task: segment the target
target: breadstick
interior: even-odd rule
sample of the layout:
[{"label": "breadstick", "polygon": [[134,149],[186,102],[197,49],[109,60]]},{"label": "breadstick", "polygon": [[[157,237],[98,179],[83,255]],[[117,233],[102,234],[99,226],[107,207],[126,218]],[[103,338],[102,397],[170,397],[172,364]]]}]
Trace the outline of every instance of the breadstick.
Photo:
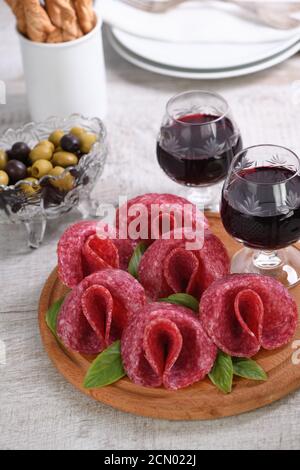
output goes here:
[{"label": "breadstick", "polygon": [[59,43],[64,42],[63,36],[63,32],[60,28],[56,28],[53,32],[48,35],[46,42],[49,43]]},{"label": "breadstick", "polygon": [[86,34],[90,32],[94,27],[96,23],[96,16],[93,7],[93,0],[73,0],[73,4],[74,4],[77,15],[81,29]]},{"label": "breadstick", "polygon": [[5,0],[6,2],[11,8],[17,20],[17,27],[20,33],[25,34],[26,34],[26,21],[23,2],[22,0]]},{"label": "breadstick", "polygon": [[[78,39],[79,36],[74,36],[66,31],[64,30],[62,30],[62,32],[63,42],[67,42],[72,41],[76,39]],[[81,34],[82,36],[82,33]]]},{"label": "breadstick", "polygon": [[37,42],[45,42],[49,34],[53,33],[55,30],[55,26],[51,22],[49,17],[43,6],[40,4],[39,0],[21,0],[23,1],[26,20],[27,26],[27,34],[30,39]]},{"label": "breadstick", "polygon": [[63,31],[65,37],[69,37],[75,39],[83,35],[77,18],[76,13],[71,0],[45,0],[46,8],[50,18],[52,22],[55,26]]}]

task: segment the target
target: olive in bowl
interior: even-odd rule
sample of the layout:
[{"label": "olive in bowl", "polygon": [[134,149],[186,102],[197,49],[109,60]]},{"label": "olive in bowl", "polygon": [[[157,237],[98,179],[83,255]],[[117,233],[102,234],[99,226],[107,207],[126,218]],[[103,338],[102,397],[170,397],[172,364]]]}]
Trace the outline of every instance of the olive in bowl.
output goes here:
[{"label": "olive in bowl", "polygon": [[1,170],[0,171],[0,187],[1,185],[3,186],[7,186],[9,183],[9,177],[7,173],[5,171]]},{"label": "olive in bowl", "polygon": [[56,188],[62,191],[69,191],[73,189],[75,182],[75,178],[64,168],[59,166],[55,166],[49,173],[49,176],[52,176],[57,178],[51,180],[51,184]]},{"label": "olive in bowl", "polygon": [[60,145],[63,151],[74,153],[76,154],[80,149],[80,139],[73,134],[72,133],[68,133],[62,137],[60,141]]},{"label": "olive in bowl", "polygon": [[25,164],[27,163],[31,149],[30,148],[25,142],[16,142],[16,144],[15,142],[9,151],[8,150],[9,158],[9,159],[14,160],[18,160]]},{"label": "olive in bowl", "polygon": [[41,141],[31,150],[30,155],[30,159],[31,163],[33,163],[39,160],[51,160],[55,149],[54,144],[51,142],[46,140],[42,140],[44,141]]},{"label": "olive in bowl", "polygon": [[[106,131],[102,122],[97,118],[85,118],[79,115],[73,115],[65,119],[54,117],[40,123],[31,123],[15,131],[11,129],[0,137],[0,220],[24,223],[28,232],[28,245],[37,249],[44,236],[47,219],[54,219],[70,211],[77,206],[85,218],[96,214],[90,212],[95,206],[95,201],[90,201],[90,194],[104,168],[107,152]],[[16,150],[20,151],[17,158],[11,158]],[[22,148],[24,152],[21,157]]]},{"label": "olive in bowl", "polygon": [[70,152],[62,151],[61,151],[54,153],[52,161],[55,166],[60,166],[66,168],[72,166],[76,166],[78,163],[78,157],[74,154]]},{"label": "olive in bowl", "polygon": [[22,190],[25,195],[30,196],[34,195],[40,190],[40,186],[38,183],[38,179],[31,177],[27,177],[29,178],[24,179],[20,185],[21,190]]},{"label": "olive in bowl", "polygon": [[33,178],[41,179],[43,177],[48,175],[49,173],[53,168],[53,166],[51,162],[47,160],[39,159],[41,160],[38,160],[32,165],[31,174]]},{"label": "olive in bowl", "polygon": [[58,129],[54,131],[50,134],[50,135],[48,139],[54,146],[56,149],[60,144],[60,142],[62,138],[65,134],[64,130]]},{"label": "olive in bowl", "polygon": [[8,160],[7,152],[5,150],[1,149],[0,150],[0,170],[4,171],[6,167]]},{"label": "olive in bowl", "polygon": [[27,169],[25,165],[25,164],[18,160],[9,160],[5,168],[5,172],[8,174],[9,180],[11,184],[14,184],[21,180],[26,178],[27,176]]}]

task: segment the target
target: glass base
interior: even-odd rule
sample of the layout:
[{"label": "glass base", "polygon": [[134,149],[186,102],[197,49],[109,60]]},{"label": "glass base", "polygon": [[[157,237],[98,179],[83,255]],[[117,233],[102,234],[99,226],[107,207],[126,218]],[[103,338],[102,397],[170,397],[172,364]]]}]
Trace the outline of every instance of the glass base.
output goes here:
[{"label": "glass base", "polygon": [[275,278],[279,281],[286,287],[290,288],[296,285],[300,280],[300,250],[294,246],[291,246],[284,249],[273,251],[264,251],[254,250],[246,247],[237,252],[232,258],[231,267],[231,273],[252,273],[268,275]]},{"label": "glass base", "polygon": [[93,219],[98,218],[98,213],[100,202],[94,199],[90,194],[90,192],[85,192],[87,193],[82,193],[79,202],[78,207],[77,207],[83,219],[87,220],[88,219]]},{"label": "glass base", "polygon": [[202,187],[190,187],[186,195],[186,193],[182,196],[187,198],[191,202],[197,206],[201,210],[208,210],[214,212],[219,212],[223,182],[221,182],[212,186]]},{"label": "glass base", "polygon": [[47,221],[46,221],[45,217],[41,216],[40,217],[36,217],[27,222],[25,222],[25,226],[27,231],[28,237],[28,245],[30,248],[37,249],[43,241],[45,233]]}]

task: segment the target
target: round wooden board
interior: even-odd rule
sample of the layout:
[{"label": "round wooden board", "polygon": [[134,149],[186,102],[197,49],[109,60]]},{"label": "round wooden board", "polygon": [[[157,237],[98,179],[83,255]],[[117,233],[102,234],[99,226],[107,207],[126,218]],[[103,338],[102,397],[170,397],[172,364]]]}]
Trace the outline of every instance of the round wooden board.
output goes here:
[{"label": "round wooden board", "polygon": [[[41,335],[46,351],[56,367],[65,378],[79,390],[94,399],[123,411],[154,418],[173,420],[195,420],[212,419],[240,414],[269,404],[279,399],[300,387],[300,365],[293,365],[292,360],[292,343],[275,351],[261,351],[255,358],[268,374],[269,378],[266,382],[258,382],[236,378],[234,384],[232,393],[225,395],[214,387],[208,379],[176,392],[166,390],[162,388],[156,389],[147,388],[135,385],[125,378],[112,385],[100,389],[88,390],[82,387],[83,380],[90,363],[88,359],[76,353],[68,351],[59,344],[48,328],[45,321],[46,312],[53,303],[64,296],[67,290],[58,279],[55,269],[48,279],[41,294],[39,309],[39,322]],[[215,214],[209,214],[212,231],[224,242],[231,256],[241,247],[224,230],[219,217]],[[290,291],[300,306],[300,285]],[[300,339],[300,324],[293,340]]]}]

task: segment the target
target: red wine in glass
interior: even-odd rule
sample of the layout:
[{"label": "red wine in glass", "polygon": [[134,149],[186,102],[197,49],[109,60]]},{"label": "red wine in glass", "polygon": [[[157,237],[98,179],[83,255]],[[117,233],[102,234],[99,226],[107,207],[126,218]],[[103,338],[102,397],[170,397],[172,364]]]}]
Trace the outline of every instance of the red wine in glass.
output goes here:
[{"label": "red wine in glass", "polygon": [[162,126],[159,140],[157,144],[157,157],[160,166],[170,178],[181,184],[189,186],[207,186],[217,183],[225,178],[234,155],[240,151],[242,147],[242,141],[239,133],[237,133],[233,123],[229,118],[211,114],[198,113],[179,116],[169,124]]},{"label": "red wine in glass", "polygon": [[292,245],[300,240],[300,159],[293,151],[281,146],[269,144],[261,144],[244,149],[236,155],[230,167],[228,175],[223,186],[220,212],[223,224],[228,233],[245,246],[232,257],[231,264],[231,273],[257,273],[272,276],[281,281],[286,287],[291,287],[300,281],[300,250]]},{"label": "red wine in glass", "polygon": [[[283,248],[296,242],[300,237],[300,175],[295,176],[293,171],[283,167],[267,166],[243,170],[238,173],[222,196],[221,211],[222,221],[225,228],[233,237],[243,241],[244,245],[257,249],[272,250]],[[249,194],[248,189],[245,185],[245,181],[256,185],[255,194]],[[280,198],[280,194],[286,194],[284,203]]]}]

